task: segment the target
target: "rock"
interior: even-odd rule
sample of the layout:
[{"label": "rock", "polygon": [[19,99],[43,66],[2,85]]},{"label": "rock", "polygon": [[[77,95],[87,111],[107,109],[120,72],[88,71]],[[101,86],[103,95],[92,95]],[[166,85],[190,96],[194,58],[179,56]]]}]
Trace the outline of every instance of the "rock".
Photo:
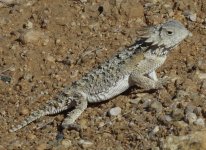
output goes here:
[{"label": "rock", "polygon": [[100,122],[98,126],[100,128],[106,125],[105,124],[104,122]]},{"label": "rock", "polygon": [[159,126],[155,126],[155,127],[152,131],[153,134],[156,134],[159,130],[160,129]]},{"label": "rock", "polygon": [[198,118],[195,122],[194,120],[194,124],[200,126],[205,127],[205,122],[203,118]]},{"label": "rock", "polygon": [[150,150],[160,150],[160,148],[158,147],[154,147]]},{"label": "rock", "polygon": [[79,0],[83,3],[86,3],[88,1],[86,0]]},{"label": "rock", "polygon": [[177,98],[181,98],[187,96],[189,96],[189,93],[183,90],[178,90],[177,97]]},{"label": "rock", "polygon": [[54,63],[55,62],[55,58],[53,56],[49,55],[46,57],[47,62],[48,61]]},{"label": "rock", "polygon": [[33,23],[29,21],[25,24],[25,28],[28,29],[32,29],[33,27]]},{"label": "rock", "polygon": [[202,108],[201,107],[197,107],[194,109],[194,113],[198,116],[200,116],[202,113]]},{"label": "rock", "polygon": [[195,13],[190,15],[189,14],[189,19],[194,22],[196,22],[197,18],[197,14]]},{"label": "rock", "polygon": [[201,88],[202,89],[206,90],[206,81],[205,79],[202,83]]},{"label": "rock", "polygon": [[27,138],[30,140],[34,140],[36,137],[36,135],[30,133],[30,134],[27,135]]},{"label": "rock", "polygon": [[47,148],[47,144],[43,143],[39,145],[36,147],[36,150],[46,150]]},{"label": "rock", "polygon": [[201,130],[203,131],[197,131],[187,135],[178,136],[170,135],[164,139],[160,140],[162,141],[162,145],[161,149],[176,150],[180,150],[178,149],[185,150],[205,150],[206,148],[206,130]]},{"label": "rock", "polygon": [[20,114],[23,115],[28,115],[29,113],[29,109],[25,108],[23,108],[20,110]]},{"label": "rock", "polygon": [[[201,59],[198,61],[198,65],[197,63],[198,67],[197,65],[198,69],[202,72],[206,72],[206,63],[204,59]],[[206,21],[206,20],[205,19],[205,21]]]},{"label": "rock", "polygon": [[158,119],[165,124],[167,124],[171,122],[172,120],[171,116],[167,115],[163,115],[165,116],[162,116],[159,118]]},{"label": "rock", "polygon": [[194,111],[195,107],[196,106],[188,105],[185,110],[185,113],[192,113]]},{"label": "rock", "polygon": [[178,108],[175,108],[172,112],[172,116],[173,120],[179,121],[180,120],[184,117],[184,111]]},{"label": "rock", "polygon": [[16,140],[15,139],[14,143],[11,144],[13,145],[9,145],[13,147],[13,149],[22,149],[23,144],[22,141]]},{"label": "rock", "polygon": [[42,40],[42,43],[48,40],[48,36],[47,38],[43,32],[42,32],[30,29],[30,30],[25,31],[25,32],[20,35],[20,40],[23,44],[27,44],[30,43],[34,44],[41,40]]},{"label": "rock", "polygon": [[146,99],[142,105],[143,108],[147,108],[150,107],[150,106],[152,102],[152,100],[150,99]]},{"label": "rock", "polygon": [[88,148],[92,146],[94,144],[92,142],[81,139],[81,141],[80,139],[78,143],[83,147],[81,148]]},{"label": "rock", "polygon": [[108,112],[108,115],[111,116],[116,116],[121,114],[121,108],[119,107],[113,107],[115,108],[111,108]]},{"label": "rock", "polygon": [[66,148],[68,148],[72,146],[72,144],[71,140],[65,139],[64,138],[61,142],[62,145]]},{"label": "rock", "polygon": [[199,79],[203,80],[206,79],[206,73],[197,73],[197,74],[199,78]]},{"label": "rock", "polygon": [[155,102],[151,102],[153,103],[149,106],[157,112],[162,112],[162,108],[163,108],[161,103],[158,101],[153,101]]},{"label": "rock", "polygon": [[174,124],[176,127],[184,129],[185,128],[189,125],[183,121],[176,121]]},{"label": "rock", "polygon": [[197,18],[197,14],[190,11],[185,11],[184,14],[185,17],[191,21],[196,22]]},{"label": "rock", "polygon": [[186,113],[185,117],[185,121],[186,121],[190,124],[191,124],[197,120],[197,117],[195,113],[187,112],[189,113]]}]

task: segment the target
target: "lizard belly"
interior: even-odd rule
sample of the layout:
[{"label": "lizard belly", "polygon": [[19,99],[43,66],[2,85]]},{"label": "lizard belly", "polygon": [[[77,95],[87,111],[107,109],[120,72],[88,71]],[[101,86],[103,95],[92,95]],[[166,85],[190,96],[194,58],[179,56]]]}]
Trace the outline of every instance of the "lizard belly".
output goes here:
[{"label": "lizard belly", "polygon": [[108,88],[109,89],[104,92],[102,92],[95,94],[91,94],[93,95],[88,96],[88,102],[93,103],[97,102],[101,102],[112,98],[118,95],[127,90],[130,86],[129,79],[129,75],[125,77],[122,80],[118,81],[115,85]]}]

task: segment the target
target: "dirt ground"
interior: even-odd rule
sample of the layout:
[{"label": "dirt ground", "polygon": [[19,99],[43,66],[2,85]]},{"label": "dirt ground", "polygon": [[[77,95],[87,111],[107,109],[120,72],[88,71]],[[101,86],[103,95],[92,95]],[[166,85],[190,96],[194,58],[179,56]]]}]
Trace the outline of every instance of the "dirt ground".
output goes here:
[{"label": "dirt ground", "polygon": [[[0,125],[0,149],[35,149],[39,150],[50,149],[86,149],[119,150],[128,149],[143,150],[147,149],[154,150],[164,149],[173,150],[178,149],[182,150],[191,149],[202,150],[206,149],[206,132],[205,128],[206,110],[206,0],[139,0],[54,0],[0,0]],[[159,77],[168,76],[173,80],[160,91],[148,92],[134,88],[107,102],[90,106],[77,121],[83,131],[70,130],[64,131],[64,136],[58,133],[58,128],[65,115],[46,116],[18,131],[13,133],[7,132],[10,128],[18,123],[30,113],[51,98],[66,85],[70,84],[99,64],[109,58],[117,51],[132,44],[138,37],[139,30],[143,27],[163,22],[171,18],[178,20],[184,24],[193,34],[171,52],[166,62],[157,72]],[[121,107],[121,113],[115,117],[108,116],[107,112],[114,107]]]}]

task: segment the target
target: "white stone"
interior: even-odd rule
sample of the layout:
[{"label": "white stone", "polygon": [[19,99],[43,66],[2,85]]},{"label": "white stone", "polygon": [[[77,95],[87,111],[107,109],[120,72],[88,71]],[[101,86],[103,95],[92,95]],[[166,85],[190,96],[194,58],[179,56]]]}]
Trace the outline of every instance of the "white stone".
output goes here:
[{"label": "white stone", "polygon": [[119,107],[113,107],[115,108],[111,108],[108,112],[109,116],[116,116],[121,114],[121,108]]}]

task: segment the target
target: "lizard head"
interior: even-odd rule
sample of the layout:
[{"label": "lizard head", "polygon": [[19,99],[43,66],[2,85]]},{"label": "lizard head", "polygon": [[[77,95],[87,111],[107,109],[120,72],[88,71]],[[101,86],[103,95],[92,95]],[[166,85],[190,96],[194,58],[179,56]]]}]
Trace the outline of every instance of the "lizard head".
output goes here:
[{"label": "lizard head", "polygon": [[185,28],[184,25],[179,22],[175,20],[170,20],[162,24],[157,25],[149,28],[145,37],[146,37],[145,43],[146,41],[147,45],[150,45],[147,50],[151,50],[151,53],[160,55],[164,55],[168,53],[171,49],[175,47],[188,36],[190,36],[193,34]]}]

